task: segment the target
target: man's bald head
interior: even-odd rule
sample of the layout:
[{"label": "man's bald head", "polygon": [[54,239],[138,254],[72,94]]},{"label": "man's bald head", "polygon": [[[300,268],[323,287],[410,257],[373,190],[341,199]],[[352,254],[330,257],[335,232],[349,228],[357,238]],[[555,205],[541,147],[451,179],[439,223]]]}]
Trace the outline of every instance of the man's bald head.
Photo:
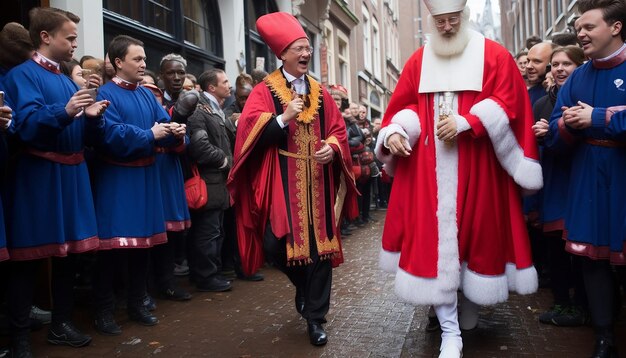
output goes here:
[{"label": "man's bald head", "polygon": [[546,69],[549,62],[553,50],[556,46],[554,44],[546,42],[542,42],[533,46],[528,52],[527,58],[528,62],[526,69],[526,73],[528,81],[530,84],[534,85],[542,82],[545,77],[547,71]]}]

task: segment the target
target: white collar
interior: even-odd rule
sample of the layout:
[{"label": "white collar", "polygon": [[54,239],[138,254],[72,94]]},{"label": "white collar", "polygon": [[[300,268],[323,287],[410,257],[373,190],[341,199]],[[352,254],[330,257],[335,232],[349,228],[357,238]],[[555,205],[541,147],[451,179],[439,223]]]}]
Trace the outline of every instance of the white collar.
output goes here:
[{"label": "white collar", "polygon": [[219,101],[217,101],[216,97],[215,97],[211,94],[205,91],[203,93],[209,100],[212,104],[215,109],[217,109],[221,110],[221,106],[219,105]]},{"label": "white collar", "polygon": [[294,76],[285,71],[284,67],[283,66],[282,71],[283,73],[288,82],[290,83],[297,79],[300,79],[304,81],[305,77],[305,75],[300,76],[302,77],[297,78]]},{"label": "white collar", "polygon": [[58,68],[60,68],[60,63],[52,60],[43,55],[39,52],[37,50],[37,54],[50,63]]},{"label": "white collar", "polygon": [[626,47],[626,43],[624,43],[617,51],[607,57],[601,59],[597,59],[594,61],[601,61],[599,62],[607,61],[617,56],[623,52]]},{"label": "white collar", "polygon": [[470,33],[470,39],[466,47],[461,54],[449,57],[441,57],[436,55],[430,46],[426,44],[423,51],[422,67],[420,76],[419,93],[433,93],[451,91],[482,91],[483,83],[484,62],[485,48],[485,39],[483,35],[473,30],[468,30]]}]

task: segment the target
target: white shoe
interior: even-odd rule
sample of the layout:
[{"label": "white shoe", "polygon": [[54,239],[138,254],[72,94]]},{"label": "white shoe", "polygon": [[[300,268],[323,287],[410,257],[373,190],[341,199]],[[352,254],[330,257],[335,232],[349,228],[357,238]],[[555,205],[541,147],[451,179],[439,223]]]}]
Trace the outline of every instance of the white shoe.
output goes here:
[{"label": "white shoe", "polygon": [[459,311],[459,325],[462,330],[471,330],[477,327],[478,321],[478,315],[479,305],[471,301],[462,296]]},{"label": "white shoe", "polygon": [[439,358],[461,358],[463,355],[462,349],[463,345],[461,338],[452,338],[450,339],[444,339],[441,346]]}]

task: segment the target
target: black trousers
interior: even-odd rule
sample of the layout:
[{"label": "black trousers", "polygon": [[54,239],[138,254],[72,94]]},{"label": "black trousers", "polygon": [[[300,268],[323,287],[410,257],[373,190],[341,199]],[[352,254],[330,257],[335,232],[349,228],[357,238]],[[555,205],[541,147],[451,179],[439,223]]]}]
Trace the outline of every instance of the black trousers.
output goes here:
[{"label": "black trousers", "polygon": [[[9,262],[8,297],[8,311],[11,334],[13,338],[27,337],[30,331],[30,312],[33,301],[34,286],[40,267],[47,259],[42,260],[20,261]],[[53,257],[51,268],[51,290],[53,303],[52,318],[53,323],[70,321],[74,303],[73,287],[74,283],[76,255],[70,255],[64,258]]]},{"label": "black trousers", "polygon": [[237,239],[236,217],[234,207],[230,207],[224,211],[223,222],[223,226],[224,238],[221,253],[222,266],[223,270],[241,270],[239,257],[239,253]]},{"label": "black trousers", "polygon": [[358,200],[361,218],[361,219],[365,220],[369,220],[370,218],[371,191],[371,187],[372,179],[371,178],[367,178],[364,182],[357,182],[357,188],[361,194],[361,196]]},{"label": "black trousers", "polygon": [[146,293],[146,283],[148,270],[149,248],[133,248],[131,249],[123,249],[103,250],[98,252],[95,277],[93,288],[93,292],[95,309],[96,313],[113,313],[115,306],[115,300],[114,287],[116,276],[112,274],[116,269],[117,262],[123,262],[126,257],[127,259],[128,284],[127,289],[128,308],[132,309],[140,306]]},{"label": "black trousers", "polygon": [[[554,304],[565,305],[572,303],[583,308],[587,308],[587,301],[582,273],[581,262],[581,257],[572,255],[565,250],[565,241],[562,237],[562,231],[555,231],[553,232],[544,233],[544,237],[548,242],[550,269],[550,281],[554,300]],[[574,292],[573,301],[570,297],[570,287],[574,286]]]},{"label": "black trousers", "polygon": [[222,225],[223,219],[223,209],[192,212],[192,226],[189,232],[189,238],[191,245],[189,245],[188,257],[192,278],[198,283],[203,283],[214,277],[218,274],[221,269],[221,256],[222,246],[224,238]]},{"label": "black trousers", "polygon": [[[267,261],[285,273],[296,288],[296,296],[302,296],[305,300],[304,310],[301,315],[310,323],[326,323],[325,316],[329,310],[332,279],[332,266],[330,260],[320,260],[315,243],[315,239],[312,233],[310,239],[310,250],[311,258],[313,262],[307,265],[287,267],[287,261],[286,244],[284,238],[280,239],[276,238],[272,232],[270,224],[267,224],[264,239],[264,252]],[[314,232],[311,228],[310,233]]]},{"label": "black trousers", "polygon": [[154,280],[154,282],[158,291],[164,291],[169,288],[173,288],[176,286],[175,282],[174,271],[177,248],[186,238],[186,231],[175,232],[169,231],[167,233],[168,242],[166,243],[152,247],[150,250]]},{"label": "black trousers", "polygon": [[593,325],[596,333],[610,339],[613,339],[613,328],[617,306],[618,290],[612,268],[607,260],[593,260],[585,257],[582,261],[582,266],[583,276],[589,304],[589,309]]}]

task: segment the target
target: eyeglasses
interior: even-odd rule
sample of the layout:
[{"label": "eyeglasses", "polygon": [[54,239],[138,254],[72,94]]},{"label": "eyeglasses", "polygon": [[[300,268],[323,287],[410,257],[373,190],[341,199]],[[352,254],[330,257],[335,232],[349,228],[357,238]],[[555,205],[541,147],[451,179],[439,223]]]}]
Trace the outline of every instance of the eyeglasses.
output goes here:
[{"label": "eyeglasses", "polygon": [[459,24],[460,20],[460,17],[456,16],[445,19],[437,19],[435,20],[435,24],[437,28],[441,28],[445,27],[446,23],[448,23],[451,25],[455,25]]},{"label": "eyeglasses", "polygon": [[289,49],[294,51],[295,53],[300,54],[307,52],[308,54],[312,54],[314,50],[314,48],[313,47],[305,46],[299,46],[297,47],[290,47]]}]

